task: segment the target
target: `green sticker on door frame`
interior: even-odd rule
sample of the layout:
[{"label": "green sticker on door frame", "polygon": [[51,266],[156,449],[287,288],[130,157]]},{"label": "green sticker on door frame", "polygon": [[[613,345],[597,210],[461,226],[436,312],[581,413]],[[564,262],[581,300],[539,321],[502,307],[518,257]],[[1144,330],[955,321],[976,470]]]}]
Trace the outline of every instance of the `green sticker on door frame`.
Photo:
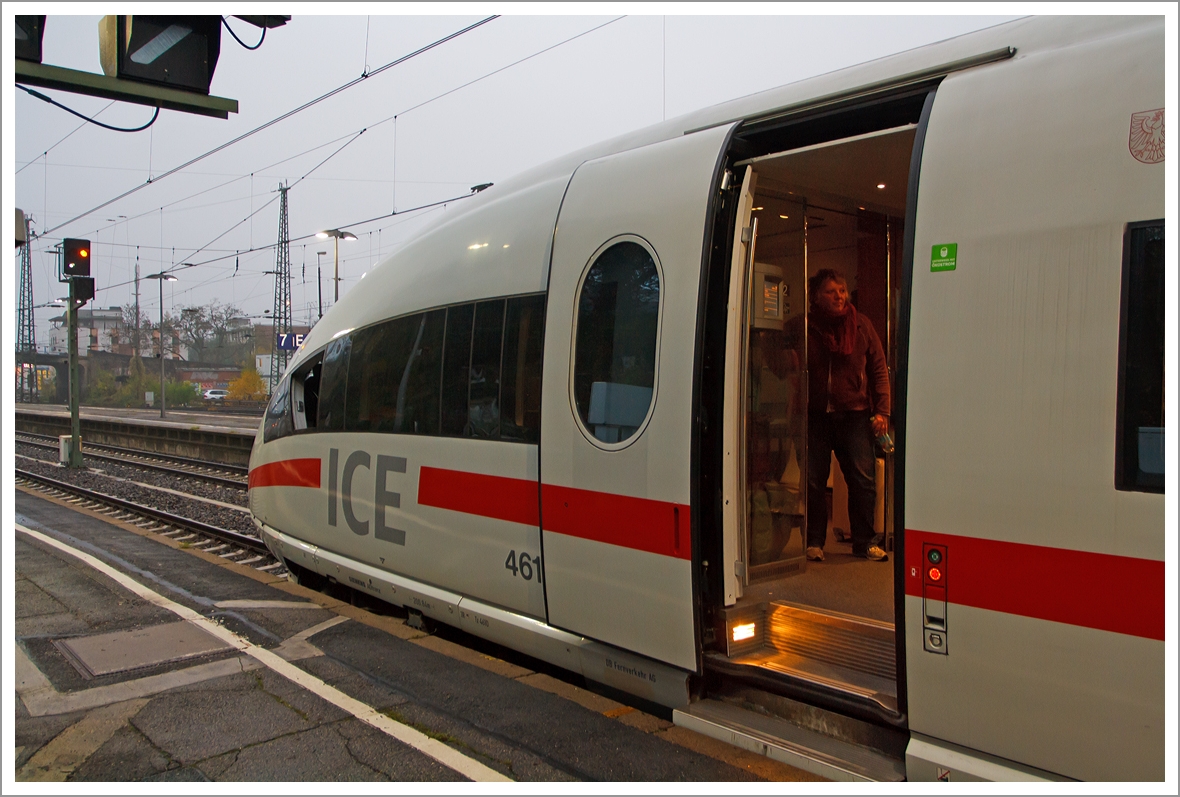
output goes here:
[{"label": "green sticker on door frame", "polygon": [[945,243],[943,244],[937,244],[932,247],[931,262],[931,272],[956,270],[957,258],[957,243]]}]

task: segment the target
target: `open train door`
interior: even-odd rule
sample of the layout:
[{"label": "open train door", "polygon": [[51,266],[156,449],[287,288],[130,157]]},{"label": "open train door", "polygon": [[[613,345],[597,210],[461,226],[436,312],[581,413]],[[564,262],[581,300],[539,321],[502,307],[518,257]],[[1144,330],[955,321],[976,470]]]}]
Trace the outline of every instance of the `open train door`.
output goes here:
[{"label": "open train door", "polygon": [[572,178],[558,218],[552,253],[542,391],[541,510],[548,616],[550,624],[690,670],[698,669],[693,610],[690,447],[694,351],[697,334],[697,306],[710,198],[729,129],[726,125],[581,164]]}]

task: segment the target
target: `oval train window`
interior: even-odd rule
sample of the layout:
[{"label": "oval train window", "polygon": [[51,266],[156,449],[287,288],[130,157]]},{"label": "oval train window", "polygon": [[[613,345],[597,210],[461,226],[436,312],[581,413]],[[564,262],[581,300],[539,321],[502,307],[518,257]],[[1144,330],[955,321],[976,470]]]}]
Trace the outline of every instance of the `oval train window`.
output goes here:
[{"label": "oval train window", "polygon": [[635,435],[648,415],[654,397],[660,288],[660,279],[655,260],[647,247],[634,240],[623,240],[601,251],[586,274],[579,294],[573,376],[573,394],[577,412],[584,426],[595,439],[607,444],[623,443]]}]

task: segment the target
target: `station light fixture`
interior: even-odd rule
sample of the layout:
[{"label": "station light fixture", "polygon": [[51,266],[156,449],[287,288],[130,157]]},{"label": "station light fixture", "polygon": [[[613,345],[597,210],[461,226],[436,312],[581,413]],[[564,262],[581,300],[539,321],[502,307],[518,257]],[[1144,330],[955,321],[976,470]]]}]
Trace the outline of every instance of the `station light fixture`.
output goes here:
[{"label": "station light fixture", "polygon": [[331,229],[316,233],[318,239],[334,238],[334,303],[339,300],[339,263],[338,248],[340,240],[351,241],[357,240],[356,236],[350,232],[337,229]]},{"label": "station light fixture", "polygon": [[16,59],[41,63],[42,59],[42,45],[46,16],[16,15],[14,27],[15,31],[14,54]]},{"label": "station light fixture", "polygon": [[222,18],[218,16],[107,15],[99,23],[101,65],[104,73],[112,77],[156,84],[207,95],[220,52]]}]

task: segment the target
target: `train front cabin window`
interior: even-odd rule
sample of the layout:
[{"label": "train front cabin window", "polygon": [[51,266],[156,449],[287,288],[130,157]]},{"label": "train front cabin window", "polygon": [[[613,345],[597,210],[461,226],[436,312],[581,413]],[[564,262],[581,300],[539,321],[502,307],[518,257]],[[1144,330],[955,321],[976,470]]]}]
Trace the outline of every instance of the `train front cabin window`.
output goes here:
[{"label": "train front cabin window", "polygon": [[1124,237],[1122,300],[1120,325],[1115,487],[1121,490],[1162,493],[1164,489],[1164,288],[1164,222],[1160,220],[1129,224]]},{"label": "train front cabin window", "polygon": [[654,396],[660,287],[660,278],[652,253],[637,240],[624,240],[601,251],[586,274],[579,294],[573,379],[573,393],[581,422],[599,442],[610,444],[622,443],[635,435],[648,415]]},{"label": "train front cabin window", "polygon": [[263,433],[263,441],[266,443],[292,434],[294,430],[291,414],[290,397],[290,379],[284,379],[274,393],[267,408]]}]

